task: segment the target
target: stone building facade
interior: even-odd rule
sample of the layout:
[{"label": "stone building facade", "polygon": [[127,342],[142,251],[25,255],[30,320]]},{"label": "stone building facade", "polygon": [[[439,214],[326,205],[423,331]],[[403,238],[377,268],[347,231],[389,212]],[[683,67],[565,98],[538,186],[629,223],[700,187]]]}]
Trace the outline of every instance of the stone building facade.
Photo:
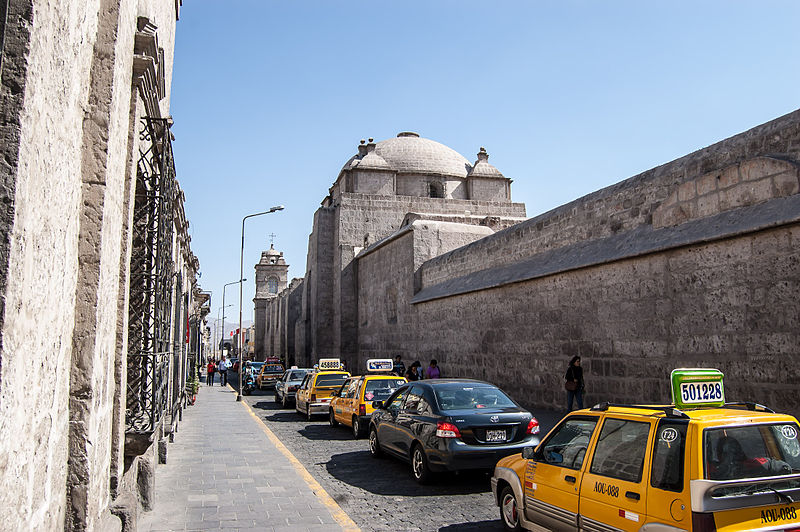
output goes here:
[{"label": "stone building facade", "polygon": [[134,530],[137,510],[152,503],[153,470],[179,417],[187,371],[201,349],[208,293],[204,295],[195,281],[199,263],[191,251],[183,195],[177,183],[171,149],[169,102],[175,29],[181,0],[18,0],[0,3],[0,152],[0,196],[0,369],[0,530]]},{"label": "stone building facade", "polygon": [[355,364],[357,357],[358,320],[356,295],[357,275],[354,259],[359,252],[396,232],[408,217],[434,218],[473,227],[482,227],[481,236],[525,220],[525,205],[511,202],[511,180],[488,162],[488,153],[481,147],[475,162],[471,162],[450,148],[412,132],[402,132],[394,138],[376,142],[370,139],[359,144],[357,153],[346,162],[314,217],[313,231],[310,235],[305,278],[296,281],[267,306],[274,318],[270,323],[277,331],[274,336],[280,340],[273,352],[296,364],[307,365],[323,356],[340,356],[350,364]]},{"label": "stone building facade", "polygon": [[[570,356],[583,356],[590,403],[598,401],[662,402],[669,399],[668,376],[673,367],[718,366],[725,374],[728,400],[755,400],[800,415],[800,398],[795,393],[800,358],[800,110],[506,228],[466,224],[456,216],[411,212],[389,235],[354,251],[354,259],[339,269],[322,270],[319,258],[328,249],[316,243],[337,237],[337,224],[322,225],[326,202],[315,217],[315,233],[311,234],[308,273],[325,274],[341,287],[350,275],[351,295],[325,293],[341,316],[353,316],[347,342],[334,342],[337,332],[347,330],[333,316],[324,312],[325,320],[314,320],[314,305],[331,305],[308,277],[295,290],[303,290],[303,310],[298,322],[284,325],[299,332],[327,327],[327,344],[348,360],[348,367],[360,369],[367,358],[402,354],[406,362],[437,358],[446,376],[476,377],[499,384],[528,407],[564,408],[563,376]],[[363,210],[350,207],[347,197],[335,202],[335,191],[325,200],[340,210],[338,219],[351,219]],[[320,350],[296,348],[294,356],[309,363]],[[376,194],[357,197],[363,203],[386,201]]]},{"label": "stone building facade", "polygon": [[268,250],[263,252],[259,263],[255,265],[255,282],[256,290],[254,298],[255,311],[254,332],[254,359],[258,361],[264,361],[266,357],[271,356],[276,352],[276,343],[280,341],[275,325],[277,321],[277,315],[280,311],[279,305],[269,306],[269,312],[267,312],[269,301],[277,297],[279,293],[287,287],[288,270],[289,266],[283,258],[283,253],[275,250],[272,244]]}]

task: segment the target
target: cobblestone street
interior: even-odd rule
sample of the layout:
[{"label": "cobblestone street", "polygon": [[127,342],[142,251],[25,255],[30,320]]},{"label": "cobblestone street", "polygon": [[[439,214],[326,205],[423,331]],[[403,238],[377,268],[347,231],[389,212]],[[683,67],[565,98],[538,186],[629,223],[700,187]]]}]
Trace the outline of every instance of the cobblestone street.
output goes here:
[{"label": "cobblestone street", "polygon": [[[409,465],[392,458],[375,459],[370,456],[366,439],[354,440],[348,427],[331,427],[326,417],[320,416],[310,423],[295,412],[293,406],[286,410],[275,403],[273,393],[256,391],[252,395],[245,398],[259,417],[305,467],[357,525],[363,530],[482,531],[502,530],[497,506],[492,501],[488,474],[474,473],[441,475],[432,485],[421,486],[413,480]],[[553,412],[534,412],[546,432],[561,416]]]}]

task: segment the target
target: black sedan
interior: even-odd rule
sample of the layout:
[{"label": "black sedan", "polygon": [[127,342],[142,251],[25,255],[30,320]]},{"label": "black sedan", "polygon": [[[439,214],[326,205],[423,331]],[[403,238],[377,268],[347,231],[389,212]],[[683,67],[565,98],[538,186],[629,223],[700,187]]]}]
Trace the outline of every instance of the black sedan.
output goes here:
[{"label": "black sedan", "polygon": [[433,379],[408,383],[385,401],[374,401],[375,410],[370,421],[369,444],[372,457],[379,457],[385,452],[411,463],[414,477],[420,484],[430,481],[433,472],[472,469],[492,470],[499,459],[521,451],[525,447],[539,444],[539,422],[496,386],[482,381],[462,379]]}]

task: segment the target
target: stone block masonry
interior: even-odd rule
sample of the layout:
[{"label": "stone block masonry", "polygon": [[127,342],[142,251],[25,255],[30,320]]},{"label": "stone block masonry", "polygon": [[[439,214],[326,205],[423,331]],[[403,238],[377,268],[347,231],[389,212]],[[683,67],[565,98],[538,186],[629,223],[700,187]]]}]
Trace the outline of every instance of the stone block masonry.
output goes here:
[{"label": "stone block masonry", "polygon": [[[142,116],[168,117],[174,34],[180,0],[22,0],[3,3],[0,57],[0,141],[0,302],[0,530],[119,530],[124,524],[110,510],[123,484],[126,398],[127,323],[134,195]],[[186,279],[193,276],[188,241],[178,234],[173,266]],[[146,94],[135,71],[136,60],[150,62],[152,80],[160,81],[158,94]],[[141,36],[152,39],[151,56],[136,56]],[[174,206],[177,220],[182,217],[182,196],[176,196]],[[171,229],[180,232],[185,224],[179,221]],[[186,369],[175,367],[176,376]],[[183,301],[183,292],[173,297]]]},{"label": "stone block masonry", "polygon": [[[508,228],[437,255],[428,255],[411,242],[422,238],[421,227],[412,227],[389,243],[358,257],[359,359],[401,353],[407,361],[438,359],[447,376],[478,377],[498,384],[529,407],[564,408],[563,378],[570,356],[582,355],[587,378],[587,401],[662,402],[669,400],[669,371],[680,366],[717,367],[726,373],[727,399],[755,401],[800,415],[800,400],[794,393],[800,356],[800,202],[797,167],[800,159],[800,111],[783,117]],[[386,295],[396,286],[396,298]]]}]

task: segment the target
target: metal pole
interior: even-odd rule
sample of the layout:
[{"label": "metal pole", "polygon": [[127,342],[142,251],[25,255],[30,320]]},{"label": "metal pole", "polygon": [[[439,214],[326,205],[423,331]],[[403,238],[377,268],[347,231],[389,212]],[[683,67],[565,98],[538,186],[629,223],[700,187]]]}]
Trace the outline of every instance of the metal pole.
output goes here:
[{"label": "metal pole", "polygon": [[[222,315],[221,334],[220,343],[224,343],[224,330],[225,310],[226,306],[231,306],[233,305],[225,305],[225,291],[227,286],[235,284],[240,283],[240,280],[235,282],[228,283],[223,286],[223,298]],[[220,357],[221,359],[221,354]]]},{"label": "metal pole", "polygon": [[[242,336],[241,332],[242,324],[242,283],[239,284],[239,331],[237,335],[237,343],[239,347],[240,357],[240,365],[238,375],[239,386],[238,387],[237,401],[242,401],[242,396],[241,392],[242,386],[242,367],[241,340]],[[240,260],[240,279],[242,278],[243,272],[243,257],[245,241],[245,221],[249,218],[268,214],[285,209],[283,205],[278,205],[266,211],[245,216],[242,220],[241,245]]]}]

